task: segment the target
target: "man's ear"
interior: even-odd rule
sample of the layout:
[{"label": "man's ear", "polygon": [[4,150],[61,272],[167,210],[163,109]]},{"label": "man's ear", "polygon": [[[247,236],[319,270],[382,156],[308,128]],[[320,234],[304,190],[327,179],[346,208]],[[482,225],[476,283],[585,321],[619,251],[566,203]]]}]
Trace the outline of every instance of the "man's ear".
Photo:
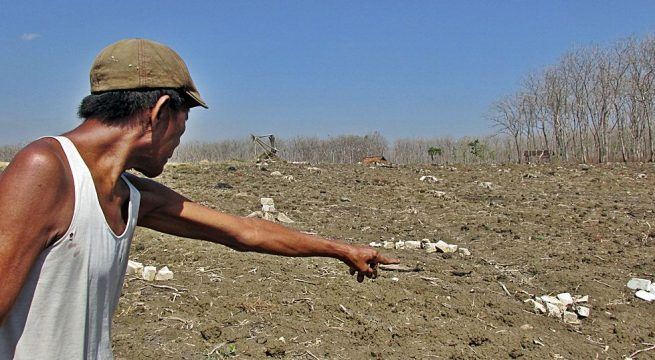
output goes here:
[{"label": "man's ear", "polygon": [[166,105],[170,99],[170,95],[162,95],[157,101],[154,106],[151,110],[149,116],[149,120],[152,131],[157,127],[158,124],[165,120]]}]

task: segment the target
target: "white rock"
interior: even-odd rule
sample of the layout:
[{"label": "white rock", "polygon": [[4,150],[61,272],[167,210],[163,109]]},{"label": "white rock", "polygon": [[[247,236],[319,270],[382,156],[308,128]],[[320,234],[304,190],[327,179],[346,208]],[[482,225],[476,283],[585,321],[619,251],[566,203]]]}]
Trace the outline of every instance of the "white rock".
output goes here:
[{"label": "white rock", "polygon": [[458,247],[457,245],[450,245],[445,242],[441,240],[439,240],[435,245],[438,249],[445,253],[453,253],[457,251]]},{"label": "white rock", "polygon": [[589,296],[587,295],[583,296],[578,296],[574,297],[574,303],[577,303],[588,302]]},{"label": "white rock", "polygon": [[547,311],[545,306],[541,303],[532,299],[528,299],[523,302],[531,304],[533,305],[533,310],[536,312],[544,314]]},{"label": "white rock", "polygon": [[166,266],[162,267],[157,273],[155,277],[155,280],[159,281],[172,280],[174,276],[172,271]]},{"label": "white rock", "polygon": [[383,247],[386,249],[394,249],[395,247],[395,243],[391,241],[384,241],[383,243]]},{"label": "white rock", "polygon": [[282,179],[288,180],[286,181],[292,182],[294,181],[294,177],[291,175],[286,175],[282,177],[284,178]]},{"label": "white rock", "polygon": [[276,220],[276,216],[273,214],[269,212],[264,212],[263,217],[263,219],[273,222],[277,221]]},{"label": "white rock", "polygon": [[432,253],[437,252],[438,248],[436,247],[436,243],[431,243],[427,242],[429,243],[424,243],[423,246],[427,253]]},{"label": "white rock", "polygon": [[374,247],[381,247],[384,245],[381,243],[376,242],[373,242],[369,243],[369,246]]},{"label": "white rock", "polygon": [[274,200],[271,198],[262,198],[260,199],[261,205],[269,205],[274,206]]},{"label": "white rock", "polygon": [[432,194],[436,195],[434,196],[440,198],[445,196],[446,194],[446,192],[442,191],[436,191]]},{"label": "white rock", "polygon": [[645,300],[649,302],[655,300],[655,293],[648,292],[643,290],[640,290],[635,293],[635,296],[643,300]]},{"label": "white rock", "polygon": [[561,317],[562,313],[562,310],[558,306],[554,304],[549,302],[545,302],[546,308],[547,308],[548,316],[555,317]]},{"label": "white rock", "polygon": [[572,324],[580,324],[580,320],[578,318],[577,314],[573,312],[565,311],[564,310],[563,316],[563,320],[565,323]]},{"label": "white rock", "polygon": [[643,173],[641,173],[637,175],[637,178],[642,179],[648,178],[647,177],[647,175]]},{"label": "white rock", "polygon": [[281,212],[277,214],[277,220],[283,223],[288,223],[286,224],[293,223],[294,223],[294,221],[288,217],[288,216]]},{"label": "white rock", "polygon": [[577,314],[581,317],[587,318],[588,316],[589,318],[590,311],[591,310],[587,307],[582,306],[578,306],[576,309]]},{"label": "white rock", "polygon": [[307,170],[309,170],[311,174],[312,173],[316,173],[320,174],[322,171],[323,170],[317,167],[307,167]]},{"label": "white rock", "polygon": [[404,245],[406,249],[420,249],[422,248],[422,244],[421,241],[405,241],[405,243]]},{"label": "white rock", "polygon": [[270,205],[267,204],[263,205],[262,206],[262,211],[265,212],[275,212],[276,210],[274,205]]},{"label": "white rock", "polygon": [[261,211],[255,211],[246,216],[248,218],[256,218],[254,217],[260,218],[264,215],[263,214]]},{"label": "white rock", "polygon": [[280,177],[284,175],[280,172],[278,171],[274,171],[270,173],[270,176],[276,177]]},{"label": "white rock", "polygon": [[395,282],[398,282],[399,280],[399,278],[397,277],[392,277],[391,280]]},{"label": "white rock", "polygon": [[128,261],[126,275],[130,275],[135,274],[139,276],[141,276],[143,271],[144,265],[141,263],[135,261],[129,260]]},{"label": "white rock", "polygon": [[466,248],[460,248],[458,249],[461,254],[465,256],[470,256],[471,254],[471,252]]},{"label": "white rock", "polygon": [[479,186],[486,189],[492,189],[493,185],[493,183],[489,182],[483,182],[479,183]]},{"label": "white rock", "polygon": [[555,297],[546,295],[540,297],[540,298],[546,305],[550,304],[555,306],[562,311],[566,309],[566,305],[560,301],[560,300]]},{"label": "white rock", "polygon": [[429,175],[423,175],[425,176],[421,176],[419,180],[425,182],[431,183],[435,183],[439,182],[439,179],[433,176]]},{"label": "white rock", "polygon": [[403,241],[398,241],[399,242],[396,242],[394,247],[396,248],[394,249],[404,249],[405,247],[405,242]]},{"label": "white rock", "polygon": [[641,290],[648,291],[650,290],[651,282],[650,280],[637,278],[633,278],[627,283],[627,287],[634,290]]},{"label": "white rock", "polygon": [[154,280],[157,273],[157,270],[155,266],[145,266],[143,269],[142,279],[149,281],[153,281]]},{"label": "white rock", "polygon": [[573,303],[574,302],[572,297],[570,293],[561,293],[557,295],[557,299],[558,299],[565,305],[569,305]]}]

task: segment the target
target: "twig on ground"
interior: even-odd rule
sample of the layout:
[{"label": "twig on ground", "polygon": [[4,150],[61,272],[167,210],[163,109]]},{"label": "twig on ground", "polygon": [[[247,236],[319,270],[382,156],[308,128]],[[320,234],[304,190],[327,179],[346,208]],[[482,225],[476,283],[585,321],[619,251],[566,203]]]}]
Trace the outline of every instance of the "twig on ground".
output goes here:
[{"label": "twig on ground", "polygon": [[296,278],[293,280],[298,282],[305,283],[306,283],[314,285],[318,285],[319,284],[310,281]]},{"label": "twig on ground", "polygon": [[601,284],[611,288],[612,287],[608,284],[596,279],[593,279],[593,281]]},{"label": "twig on ground", "polygon": [[511,297],[512,296],[510,292],[509,292],[507,288],[502,282],[498,281],[498,282],[506,294]]},{"label": "twig on ground", "polygon": [[321,360],[320,359],[308,350],[306,350],[306,354],[307,354],[313,358],[317,360]]},{"label": "twig on ground", "polygon": [[641,353],[644,352],[650,351],[655,349],[655,344],[643,343],[641,344],[645,345],[649,346],[649,347],[642,349],[636,351],[632,353],[629,357],[630,358],[632,358]]}]

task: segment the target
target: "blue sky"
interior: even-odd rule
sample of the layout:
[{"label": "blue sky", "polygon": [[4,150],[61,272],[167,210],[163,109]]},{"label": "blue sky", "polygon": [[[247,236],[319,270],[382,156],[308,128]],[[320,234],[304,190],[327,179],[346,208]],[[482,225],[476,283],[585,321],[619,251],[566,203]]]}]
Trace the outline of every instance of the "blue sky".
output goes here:
[{"label": "blue sky", "polygon": [[360,134],[379,131],[388,138],[481,135],[494,132],[485,116],[491,102],[515,90],[524,76],[558,60],[569,49],[594,43],[607,45],[629,36],[642,37],[655,32],[655,1],[381,1],[299,1],[18,1],[0,0],[0,144],[24,142],[37,137],[63,132],[77,125],[76,109],[82,97],[89,93],[88,70],[97,52],[110,43],[126,37],[145,37],[171,46],[186,60],[195,82],[211,109],[193,109],[185,140],[213,140],[246,136],[250,133],[274,133],[280,136]]}]

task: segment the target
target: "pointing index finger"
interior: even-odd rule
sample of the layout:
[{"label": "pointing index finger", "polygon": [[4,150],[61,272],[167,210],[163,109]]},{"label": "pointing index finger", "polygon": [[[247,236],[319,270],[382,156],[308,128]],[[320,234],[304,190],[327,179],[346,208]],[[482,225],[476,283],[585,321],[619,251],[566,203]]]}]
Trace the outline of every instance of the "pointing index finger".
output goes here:
[{"label": "pointing index finger", "polygon": [[388,258],[381,254],[378,254],[376,259],[375,261],[380,264],[399,264],[401,260],[393,258]]}]

